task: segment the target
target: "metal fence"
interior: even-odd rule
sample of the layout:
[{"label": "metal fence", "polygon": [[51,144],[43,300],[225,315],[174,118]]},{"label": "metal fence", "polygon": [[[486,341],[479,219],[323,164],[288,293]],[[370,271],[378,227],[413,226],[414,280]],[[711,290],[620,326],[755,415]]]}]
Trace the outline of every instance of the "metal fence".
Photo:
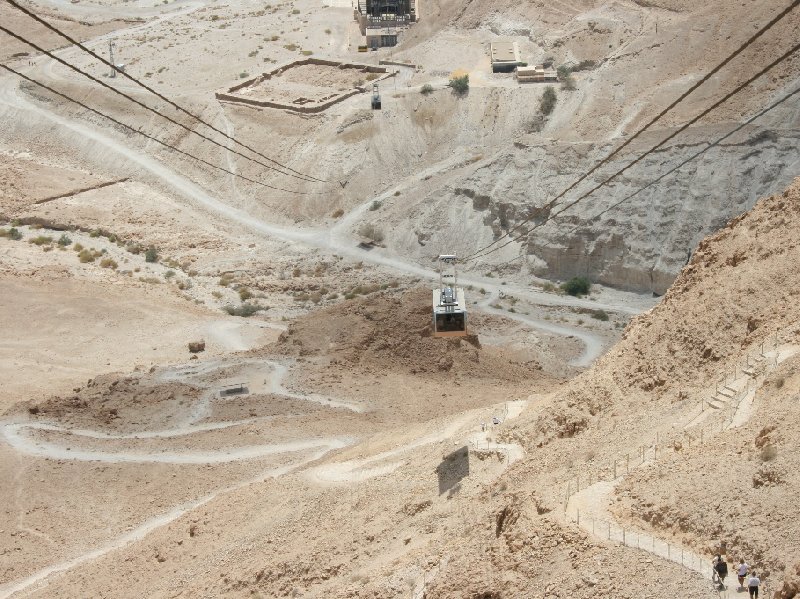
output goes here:
[{"label": "metal fence", "polygon": [[[714,393],[702,398],[684,419],[684,425],[678,430],[665,433],[656,431],[650,444],[640,446],[632,451],[618,455],[607,462],[598,463],[590,462],[583,463],[566,483],[563,508],[566,517],[594,535],[630,547],[637,548],[679,564],[693,571],[709,576],[712,572],[711,561],[679,545],[668,542],[640,530],[626,527],[606,519],[598,518],[591,514],[581,514],[579,507],[569,511],[569,501],[572,496],[599,482],[614,482],[636,468],[687,448],[704,444],[737,423],[737,415],[744,401],[751,401],[767,375],[781,362],[780,347],[783,335],[777,331],[755,350],[750,351],[716,382]],[[720,597],[737,596],[735,589],[717,588]],[[764,597],[769,597],[770,590],[767,580],[762,582],[761,590]],[[736,584],[735,574],[730,578]]]}]

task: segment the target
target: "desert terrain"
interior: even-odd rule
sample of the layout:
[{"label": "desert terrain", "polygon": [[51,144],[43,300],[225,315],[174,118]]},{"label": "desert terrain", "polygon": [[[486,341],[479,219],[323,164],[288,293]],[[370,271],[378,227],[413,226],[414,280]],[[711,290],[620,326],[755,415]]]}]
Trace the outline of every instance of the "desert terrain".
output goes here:
[{"label": "desert terrain", "polygon": [[[732,570],[741,557],[760,575],[762,596],[787,599],[800,595],[798,495],[800,366],[800,107],[799,4],[785,1],[582,0],[530,1],[418,0],[418,21],[401,30],[398,45],[365,52],[350,0],[291,0],[274,4],[234,0],[1,0],[0,10],[0,195],[0,597],[159,597],[485,599],[746,597]],[[430,291],[439,285],[439,254],[454,254],[469,313],[466,337],[434,337]],[[489,44],[514,41],[525,63],[558,66],[558,83],[519,83],[513,73],[492,73]],[[723,586],[711,579],[711,559],[724,554],[732,573]],[[117,72],[24,11],[40,19],[125,70]],[[573,276],[591,284],[587,293],[567,293]],[[378,81],[383,106],[371,110],[372,82]],[[470,86],[460,94],[449,82],[465,74]],[[744,49],[705,81],[704,76],[744,44]]]}]

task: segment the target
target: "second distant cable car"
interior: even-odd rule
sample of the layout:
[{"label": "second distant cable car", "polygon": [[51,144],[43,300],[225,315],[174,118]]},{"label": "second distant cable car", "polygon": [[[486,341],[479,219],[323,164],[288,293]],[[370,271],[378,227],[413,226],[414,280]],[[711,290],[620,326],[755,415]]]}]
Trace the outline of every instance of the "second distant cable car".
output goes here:
[{"label": "second distant cable car", "polygon": [[[438,289],[433,290],[433,337],[462,337],[467,335],[467,316],[466,303],[463,289],[457,287],[457,276],[456,267],[457,257],[453,255],[439,255],[439,271],[440,277]],[[447,266],[451,267],[451,272],[445,273],[444,271]]]}]

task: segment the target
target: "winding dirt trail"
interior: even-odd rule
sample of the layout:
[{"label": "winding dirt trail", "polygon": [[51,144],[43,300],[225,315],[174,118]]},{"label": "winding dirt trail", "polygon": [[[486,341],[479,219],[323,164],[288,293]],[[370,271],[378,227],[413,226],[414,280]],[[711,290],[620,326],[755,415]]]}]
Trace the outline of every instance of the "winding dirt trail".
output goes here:
[{"label": "winding dirt trail", "polygon": [[[212,451],[162,452],[137,452],[90,450],[81,450],[33,438],[26,433],[33,431],[66,433],[69,437],[99,440],[150,439],[174,438],[240,426],[268,419],[264,417],[217,423],[199,423],[207,414],[211,399],[217,392],[217,386],[209,388],[198,403],[190,409],[184,423],[172,429],[116,434],[88,429],[75,429],[52,424],[33,422],[0,422],[0,438],[18,453],[39,458],[122,464],[140,463],[195,464],[216,464],[258,459],[268,456],[305,452],[304,456],[283,467],[264,470],[254,477],[217,490],[198,499],[179,505],[164,513],[149,519],[122,535],[108,541],[99,547],[70,559],[46,567],[23,579],[0,586],[0,599],[4,599],[24,590],[41,584],[52,575],[64,572],[142,539],[148,534],[222,495],[265,480],[297,471],[327,455],[330,451],[346,447],[354,443],[356,439],[345,437],[316,438],[283,443],[255,445]],[[239,361],[235,363],[249,368],[250,380],[263,380],[261,391],[301,400],[307,400],[354,411],[362,411],[361,406],[342,400],[315,395],[310,396],[289,391],[282,385],[289,368],[277,362],[252,359]],[[162,380],[194,380],[199,382],[203,376],[232,365],[223,360],[214,360],[206,363],[190,364],[169,369],[158,376]],[[250,383],[253,388],[258,387],[258,383]]]},{"label": "winding dirt trail", "polygon": [[[273,224],[260,220],[212,195],[162,162],[127,146],[117,139],[76,121],[62,117],[21,97],[18,89],[8,77],[0,89],[0,104],[3,116],[10,119],[25,120],[18,112],[22,112],[29,118],[42,119],[74,133],[78,138],[89,140],[102,147],[110,155],[122,160],[122,164],[135,165],[183,197],[216,215],[237,223],[258,234],[291,243],[298,243],[357,260],[388,268],[393,271],[433,281],[439,278],[435,271],[391,255],[381,249],[367,252],[360,249],[338,229],[303,229]],[[609,310],[629,314],[637,314],[648,306],[622,302],[612,305],[607,303],[557,295],[512,285],[503,286],[502,290],[535,303],[548,306],[567,306]],[[527,325],[558,334],[565,334],[579,337],[587,346],[583,356],[577,362],[586,366],[603,351],[604,340],[590,332],[564,328],[533,319],[516,318]],[[497,281],[487,278],[469,276],[460,278],[463,284],[483,287],[493,293],[499,293],[501,288]],[[354,222],[372,200],[358,207],[346,217],[342,226]]]},{"label": "winding dirt trail", "polygon": [[[628,524],[619,522],[609,508],[613,501],[614,489],[626,478],[627,474],[622,474],[613,481],[603,480],[594,483],[570,496],[566,506],[564,516],[598,539],[617,542],[679,564],[685,568],[702,576],[712,583],[712,571],[710,559],[672,540],[660,538]],[[744,374],[730,384],[741,390],[743,394],[727,426],[721,430],[726,431],[740,427],[748,422],[754,411],[755,395],[760,388],[758,384],[748,385],[746,381],[754,378],[748,374]],[[753,379],[763,385],[764,375],[780,364],[800,351],[800,347],[793,345],[784,345],[764,354],[766,358],[765,373]],[[711,590],[723,599],[732,599],[740,595],[735,585],[735,577],[731,576],[727,585],[721,588],[715,584]],[[703,421],[689,414],[687,427],[699,424]],[[656,454],[652,458],[644,460],[638,467],[653,463]],[[707,409],[701,413],[704,420],[714,409]],[[762,592],[768,597],[768,588],[765,582]]]}]

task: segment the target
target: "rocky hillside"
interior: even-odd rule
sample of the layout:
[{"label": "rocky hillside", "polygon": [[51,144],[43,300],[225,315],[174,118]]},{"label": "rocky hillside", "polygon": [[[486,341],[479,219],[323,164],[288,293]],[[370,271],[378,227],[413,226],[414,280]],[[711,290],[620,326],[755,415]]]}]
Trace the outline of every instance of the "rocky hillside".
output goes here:
[{"label": "rocky hillside", "polygon": [[[489,597],[518,597],[544,586],[554,577],[526,571],[544,529],[541,512],[561,511],[566,480],[598,471],[613,456],[633,454],[659,432],[665,439],[723,374],[749,350],[754,351],[778,329],[785,348],[800,346],[800,311],[797,300],[800,278],[796,265],[800,254],[796,232],[800,219],[800,178],[784,193],[759,201],[753,210],[727,224],[721,231],[703,242],[659,305],[631,322],[622,341],[598,363],[549,399],[540,399],[504,437],[526,445],[526,459],[512,467],[498,484],[501,491],[497,510],[515,514],[509,529],[497,533],[498,543],[479,530],[460,543],[464,550],[450,549],[458,554],[429,597],[452,597],[455,589],[485,589]],[[780,597],[792,597],[794,563],[793,546],[798,535],[794,494],[799,448],[796,422],[800,382],[797,358],[790,358],[768,377],[756,395],[749,418],[702,446],[688,447],[634,473],[618,486],[613,511],[618,519],[691,547],[710,560],[713,551],[726,551],[729,561],[744,556],[770,581],[771,587],[789,589]],[[615,591],[614,584],[629,584],[627,577],[610,573],[600,557],[589,561],[581,557],[594,554],[593,541],[578,548],[563,531],[556,537],[567,545],[572,568],[585,568],[584,585],[606,589],[608,596],[638,596]],[[496,577],[476,573],[469,565],[479,558],[471,547],[484,547]],[[620,548],[616,559],[636,570],[644,561]],[[567,566],[550,557],[547,568],[557,572]],[[568,596],[587,596],[578,584]],[[653,597],[671,596],[662,587]],[[531,512],[531,505],[539,506],[539,516]]]}]

